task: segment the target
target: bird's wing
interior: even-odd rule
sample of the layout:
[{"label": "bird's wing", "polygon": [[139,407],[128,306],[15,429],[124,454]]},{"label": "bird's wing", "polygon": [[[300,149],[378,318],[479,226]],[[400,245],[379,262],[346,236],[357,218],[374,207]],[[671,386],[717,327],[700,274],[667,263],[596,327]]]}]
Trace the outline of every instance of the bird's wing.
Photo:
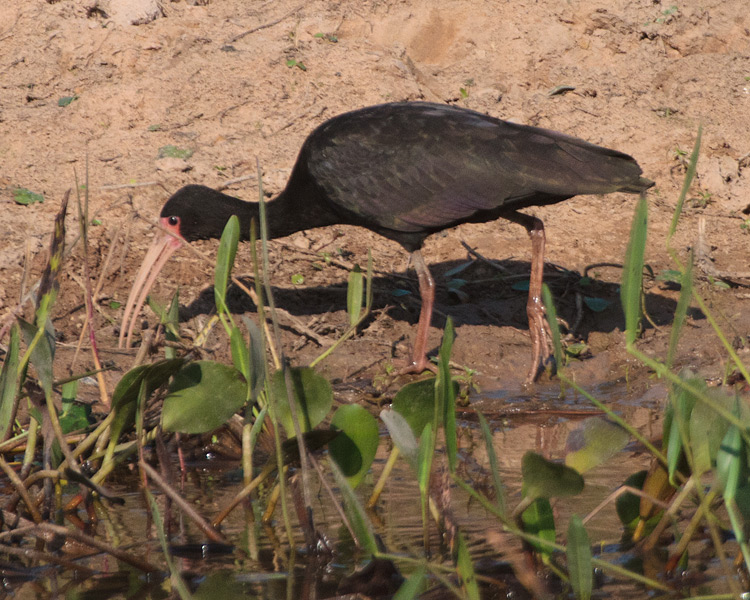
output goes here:
[{"label": "bird's wing", "polygon": [[[480,214],[515,209],[564,199],[579,194],[613,192],[639,181],[641,170],[632,158],[619,152],[599,147],[559,133],[505,122],[473,112],[440,105],[420,105],[430,108],[428,112],[390,110],[377,115],[364,113],[359,121],[351,117],[338,127],[335,119],[328,122],[331,126],[310,136],[309,170],[334,204],[372,223],[398,231],[420,231],[469,220]],[[407,104],[390,107],[414,107]]]}]

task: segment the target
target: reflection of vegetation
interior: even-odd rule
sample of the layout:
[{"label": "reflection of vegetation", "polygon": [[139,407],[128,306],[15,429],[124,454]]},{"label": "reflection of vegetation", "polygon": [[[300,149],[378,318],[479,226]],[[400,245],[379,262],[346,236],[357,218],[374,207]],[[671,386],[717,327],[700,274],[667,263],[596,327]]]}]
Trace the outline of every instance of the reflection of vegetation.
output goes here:
[{"label": "reflection of vegetation", "polygon": [[[750,383],[750,376],[693,285],[692,259],[682,262],[670,245],[696,166],[700,137],[686,165],[686,178],[666,243],[676,266],[661,277],[681,287],[666,355],[661,361],[639,350],[648,208],[642,197],[635,212],[621,290],[628,352],[670,385],[660,448],[567,377],[551,293],[544,293],[560,379],[607,414],[586,420],[573,432],[562,464],[528,451],[519,466],[523,485],[520,499],[506,494],[490,423],[479,413],[476,419],[486,455],[486,486],[477,485],[463,470],[455,408],[460,383],[474,385],[471,368],[454,378],[449,367],[454,328],[449,318],[437,362],[437,376],[404,385],[380,416],[390,435],[382,442],[376,419],[360,405],[344,405],[333,411],[331,383],[312,368],[289,367],[280,346],[270,287],[258,274],[269,269],[264,234],[259,258],[255,254],[256,288],[250,291],[259,307],[259,325],[249,319],[236,320],[227,307],[226,293],[240,236],[237,219],[228,222],[218,250],[214,288],[216,316],[212,323],[221,323],[232,357],[232,365],[197,358],[202,332],[193,346],[179,334],[176,296],[166,309],[154,304],[167,340],[164,359],[134,367],[121,378],[111,398],[112,413],[98,422],[76,406],[76,378],[55,381],[55,338],[50,319],[62,266],[65,205],[60,212],[32,321],[16,320],[10,328],[0,382],[0,421],[4,453],[25,444],[26,449],[18,473],[0,456],[0,465],[20,500],[14,515],[25,529],[17,534],[44,540],[45,520],[62,508],[72,511],[81,503],[96,506],[111,495],[101,486],[116,466],[135,456],[176,593],[190,595],[169,555],[168,527],[148,490],[158,487],[211,543],[241,545],[253,557],[260,531],[249,522],[242,540],[229,540],[217,529],[226,516],[248,499],[257,507],[259,487],[278,475],[278,493],[270,495],[266,515],[270,518],[278,497],[287,535],[286,561],[294,561],[296,543],[287,503],[292,496],[309,549],[322,547],[313,520],[310,498],[313,493],[329,493],[362,557],[373,559],[372,565],[405,565],[412,574],[401,586],[401,598],[412,598],[429,585],[441,585],[463,598],[478,598],[479,584],[469,550],[475,540],[452,518],[450,496],[465,493],[486,509],[498,528],[521,541],[534,568],[559,576],[579,599],[591,597],[594,568],[652,589],[665,590],[665,583],[593,556],[585,519],[573,514],[564,527],[556,522],[555,499],[594,493],[586,484],[585,475],[620,452],[634,438],[654,456],[651,470],[632,474],[613,498],[627,537],[648,550],[660,544],[667,526],[678,533],[663,574],[687,559],[687,546],[704,527],[727,576],[725,588],[736,596],[740,591],[727,555],[735,551],[745,576],[750,562],[746,531],[750,514],[750,410],[739,392],[731,392],[729,381]],[[212,432],[230,422],[240,427],[244,486],[213,515],[206,515],[180,494],[165,475],[145,461],[145,446],[155,441],[160,461],[168,459],[163,442],[176,431],[184,436]],[[393,447],[367,506],[372,508],[399,455],[410,464],[421,501],[413,508],[422,518],[424,547],[410,556],[389,553],[376,536],[379,532],[354,489],[365,481],[380,443]],[[689,305],[694,302],[706,314],[726,350],[729,364],[723,389],[709,387],[705,379],[687,371],[675,373],[674,362]],[[365,270],[351,270],[347,297],[348,327],[337,343],[312,362],[318,364],[367,322],[372,302],[372,259]],[[106,542],[59,527],[55,535],[74,536],[79,543],[99,548],[144,572],[160,568]],[[453,567],[431,557],[430,533],[437,523],[451,551]],[[252,463],[260,439],[273,440],[274,451],[259,471]],[[86,491],[63,508],[59,491],[64,482],[80,483]],[[57,451],[39,452],[41,423],[50,423]],[[534,594],[544,589],[533,571],[518,574]],[[20,402],[29,407],[22,425],[15,417]],[[54,401],[62,385],[63,409],[59,414]],[[329,460],[323,465],[316,456],[326,446]],[[589,297],[589,309],[603,308],[595,297]],[[299,473],[295,485],[287,485],[292,472]],[[103,401],[108,401],[103,381],[99,382]],[[154,408],[160,408],[161,419],[153,419]],[[39,564],[50,554],[36,553]],[[464,266],[446,275],[456,276]]]}]

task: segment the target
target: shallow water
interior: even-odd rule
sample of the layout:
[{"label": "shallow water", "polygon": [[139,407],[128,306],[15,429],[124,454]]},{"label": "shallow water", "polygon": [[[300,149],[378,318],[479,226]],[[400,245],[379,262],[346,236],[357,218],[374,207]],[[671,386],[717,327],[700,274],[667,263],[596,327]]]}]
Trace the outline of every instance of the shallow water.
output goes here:
[{"label": "shallow water", "polygon": [[[224,524],[223,534],[245,551],[207,544],[202,534],[173,507],[168,534],[179,570],[202,597],[258,598],[258,599],[334,597],[340,580],[352,572],[360,559],[325,490],[315,483],[313,487],[313,512],[317,528],[330,542],[335,554],[331,560],[316,561],[299,554],[292,566],[285,558],[286,535],[278,514],[272,526],[248,525],[242,509],[235,510]],[[473,398],[469,408],[459,414],[460,475],[482,492],[493,485],[486,469],[488,461],[474,413],[481,411],[488,417],[510,507],[520,500],[520,468],[522,456],[530,450],[553,459],[562,459],[570,433],[595,411],[586,400],[570,392],[560,399],[560,385],[540,387],[532,398],[500,390]],[[12,558],[6,565],[3,583],[7,593],[20,598],[46,598],[66,595],[73,598],[163,598],[169,586],[162,575],[149,578],[106,555],[75,559],[98,573],[86,579],[77,579],[68,571],[55,568],[28,571]],[[505,533],[497,521],[459,489],[452,497],[452,514],[468,542],[477,570],[503,583],[482,588],[486,598],[525,597],[526,593],[514,579],[510,565],[522,557],[520,543]],[[388,552],[422,556],[422,530],[417,483],[408,463],[400,459],[371,518]],[[123,507],[108,505],[92,532],[145,560],[166,567],[159,543],[142,495],[136,491],[139,479],[132,473],[123,472],[108,485],[126,501]],[[557,527],[563,535],[571,514],[588,515],[632,473],[648,467],[649,459],[632,443],[602,466],[585,474],[586,488],[580,496],[553,501]],[[205,516],[213,516],[239,491],[241,475],[237,464],[208,460],[190,464],[184,481],[183,496]],[[609,384],[592,392],[650,439],[658,437],[664,389],[659,385],[634,389]],[[610,562],[628,564],[642,560],[619,545],[622,531],[612,500],[585,524],[596,553]],[[618,582],[599,574],[597,593],[622,598],[643,598],[649,593],[637,584]],[[360,487],[360,497],[366,499],[387,458],[388,445],[382,442],[370,477]],[[435,528],[431,526],[431,558],[448,562],[449,554]],[[305,547],[299,530],[295,527],[295,547]],[[710,562],[700,581],[712,579]],[[429,597],[450,597],[447,591]],[[155,493],[163,509],[165,500]],[[713,589],[709,583],[701,592]]]}]

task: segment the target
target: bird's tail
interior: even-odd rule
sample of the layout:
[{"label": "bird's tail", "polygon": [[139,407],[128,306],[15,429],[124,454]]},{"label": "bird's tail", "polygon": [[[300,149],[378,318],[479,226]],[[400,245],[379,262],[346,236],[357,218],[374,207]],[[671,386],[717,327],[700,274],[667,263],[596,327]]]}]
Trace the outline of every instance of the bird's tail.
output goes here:
[{"label": "bird's tail", "polygon": [[638,181],[639,182],[626,185],[620,188],[619,191],[629,193],[641,193],[645,191],[655,185],[655,182],[650,180],[646,178],[641,177]]}]

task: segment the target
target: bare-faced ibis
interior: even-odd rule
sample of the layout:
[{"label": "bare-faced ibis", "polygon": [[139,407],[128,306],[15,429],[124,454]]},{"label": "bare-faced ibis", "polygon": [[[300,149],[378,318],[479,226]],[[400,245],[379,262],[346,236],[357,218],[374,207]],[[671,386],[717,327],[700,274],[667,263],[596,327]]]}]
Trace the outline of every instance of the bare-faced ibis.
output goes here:
[{"label": "bare-faced ibis", "polygon": [[[542,221],[518,211],[526,207],[556,203],[579,194],[641,193],[653,184],[641,176],[641,169],[632,156],[553,131],[511,123],[459,107],[417,102],[376,105],[336,116],[317,127],[304,142],[285,189],[267,205],[268,232],[273,239],[304,230],[336,224],[360,225],[401,244],[410,254],[417,273],[422,303],[410,370],[418,373],[427,367],[426,344],[435,296],[434,281],[419,249],[428,235],[463,223],[491,221],[502,217],[525,226],[532,243],[531,276],[527,311],[534,354],[528,380],[534,381],[549,353],[541,294],[545,239]],[[239,217],[243,234],[247,239],[251,221],[258,218],[258,204],[237,199],[204,186],[188,185],[175,193],[161,209],[161,226],[170,233],[156,240],[144,260],[127,303],[119,340],[129,346],[136,317],[158,272],[181,243],[174,235],[187,241],[219,237],[232,214]]]}]

